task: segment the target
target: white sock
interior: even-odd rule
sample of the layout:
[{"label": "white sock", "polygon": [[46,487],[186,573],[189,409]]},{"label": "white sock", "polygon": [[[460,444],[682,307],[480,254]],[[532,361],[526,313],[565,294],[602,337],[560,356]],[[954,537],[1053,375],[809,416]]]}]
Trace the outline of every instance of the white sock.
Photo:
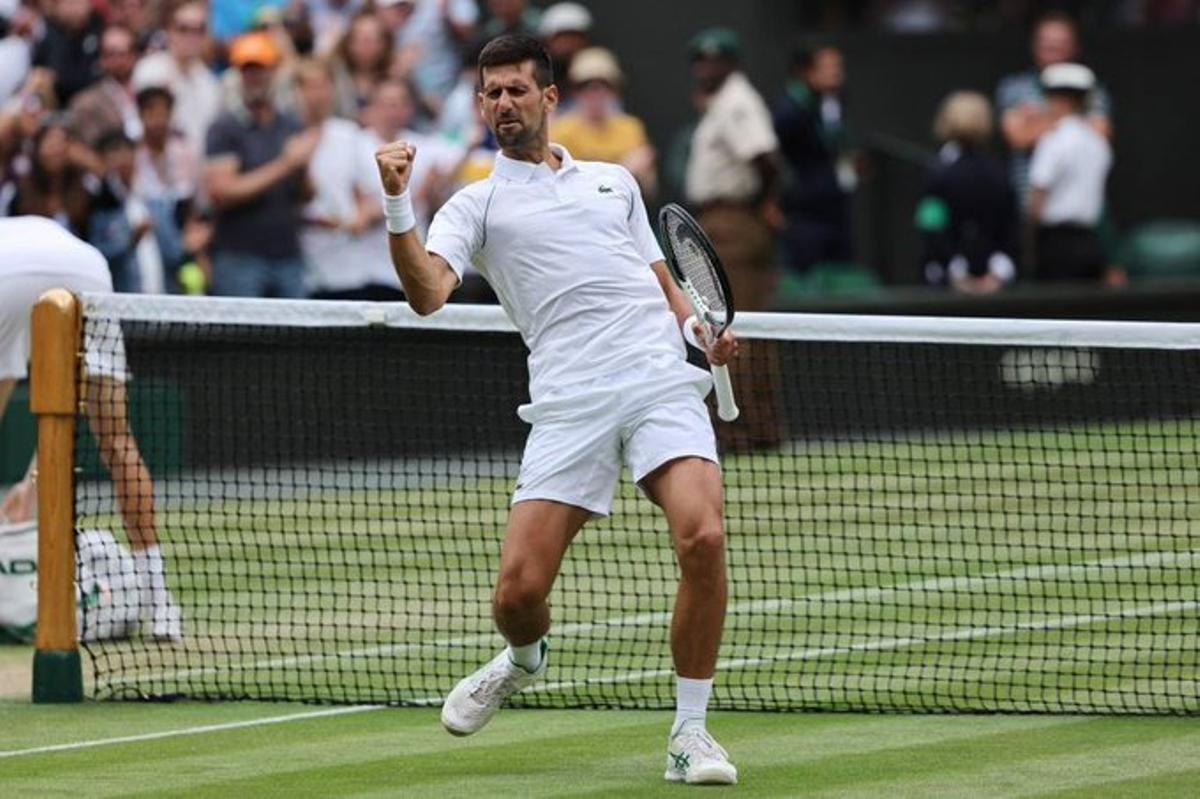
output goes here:
[{"label": "white sock", "polygon": [[541,664],[543,655],[542,650],[543,639],[539,639],[531,644],[520,646],[508,645],[508,655],[512,663],[531,673],[536,671]]},{"label": "white sock", "polygon": [[677,676],[677,707],[675,720],[672,727],[672,734],[676,733],[685,722],[697,721],[703,726],[705,722],[708,702],[713,686],[713,679],[692,679]]},{"label": "white sock", "polygon": [[133,556],[139,584],[142,588],[143,593],[149,593],[149,599],[154,607],[169,603],[169,595],[165,578],[165,567],[160,548],[157,544],[140,550],[133,550]]}]

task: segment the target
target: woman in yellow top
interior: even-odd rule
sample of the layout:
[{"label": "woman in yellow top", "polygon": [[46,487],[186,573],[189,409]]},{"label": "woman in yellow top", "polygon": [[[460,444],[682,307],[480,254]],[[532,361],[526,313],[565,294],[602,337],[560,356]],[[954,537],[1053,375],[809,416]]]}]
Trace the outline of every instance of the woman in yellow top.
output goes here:
[{"label": "woman in yellow top", "polygon": [[565,147],[575,159],[622,164],[633,174],[647,200],[652,199],[657,190],[654,149],[649,143],[642,120],[621,111],[619,90],[623,76],[614,55],[605,48],[592,47],[580,51],[572,61],[568,76],[573,86],[574,101],[570,110],[557,117],[551,124],[551,140]]}]

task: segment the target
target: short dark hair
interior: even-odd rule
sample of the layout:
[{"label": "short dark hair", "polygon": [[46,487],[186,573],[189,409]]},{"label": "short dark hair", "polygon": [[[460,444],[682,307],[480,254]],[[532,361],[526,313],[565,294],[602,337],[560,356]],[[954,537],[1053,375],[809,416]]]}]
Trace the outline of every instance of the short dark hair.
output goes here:
[{"label": "short dark hair", "polygon": [[148,106],[157,101],[163,101],[167,103],[168,107],[173,108],[174,104],[174,95],[170,90],[163,86],[152,85],[141,89],[137,92],[135,98],[137,107],[139,111],[144,111]]},{"label": "short dark hair", "polygon": [[478,84],[483,86],[483,69],[491,67],[519,65],[527,61],[532,61],[534,78],[539,88],[544,88],[553,83],[553,69],[549,54],[538,40],[530,36],[522,34],[506,34],[494,38],[484,46],[478,57]]},{"label": "short dark hair", "polygon": [[829,50],[840,51],[838,47],[832,40],[816,39],[805,39],[795,44],[792,50],[790,60],[790,66],[793,71],[806,72],[813,68],[820,53]]},{"label": "short dark hair", "polygon": [[100,136],[96,144],[96,151],[101,154],[105,154],[120,149],[134,149],[134,143],[124,132],[117,130],[111,130]]},{"label": "short dark hair", "polygon": [[1060,10],[1050,10],[1035,17],[1030,31],[1035,34],[1046,24],[1060,24],[1069,28],[1078,45],[1081,39],[1081,30],[1077,19],[1067,12]]}]

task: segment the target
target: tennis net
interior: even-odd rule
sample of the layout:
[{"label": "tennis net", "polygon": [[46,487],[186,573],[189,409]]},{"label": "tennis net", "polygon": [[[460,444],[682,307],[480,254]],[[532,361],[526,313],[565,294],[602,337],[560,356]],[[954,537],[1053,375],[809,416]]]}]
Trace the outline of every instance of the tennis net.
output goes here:
[{"label": "tennis net", "polygon": [[[737,321],[745,352],[733,374],[743,419],[717,427],[726,485],[730,602],[713,704],[726,709],[976,712],[1196,713],[1200,697],[1200,325],[747,314]],[[128,638],[83,635],[96,698],[237,698],[349,703],[432,704],[503,645],[490,622],[489,602],[506,514],[527,429],[514,412],[528,390],[524,347],[498,308],[450,307],[425,320],[400,305],[86,295],[84,299],[84,371],[127,386],[128,407],[109,408],[109,416],[126,416],[153,479],[154,519],[169,588],[183,615],[183,642],[156,641],[147,628]],[[552,597],[551,671],[546,681],[513,700],[519,707],[673,707],[668,628],[677,574],[664,522],[653,506],[626,482],[608,519],[589,524],[573,544]],[[76,531],[107,530],[126,540],[112,482],[99,463],[89,424],[78,425]]]}]

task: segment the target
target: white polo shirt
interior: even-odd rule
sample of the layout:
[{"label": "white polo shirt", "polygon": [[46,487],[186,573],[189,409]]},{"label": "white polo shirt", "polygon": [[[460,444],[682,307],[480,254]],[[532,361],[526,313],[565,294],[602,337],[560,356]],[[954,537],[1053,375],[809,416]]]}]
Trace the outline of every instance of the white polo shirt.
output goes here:
[{"label": "white polo shirt", "polygon": [[1113,160],[1109,143],[1080,116],[1067,116],[1039,140],[1033,153],[1030,171],[1030,186],[1047,191],[1040,225],[1074,224],[1092,227],[1098,223],[1103,209],[1106,181]]},{"label": "white polo shirt", "polygon": [[562,146],[550,145],[563,161],[559,169],[497,156],[492,176],[461,189],[434,215],[426,248],[446,259],[459,276],[472,264],[488,281],[529,348],[530,394],[536,406],[539,399],[586,391],[588,384],[645,363],[648,375],[661,376],[665,373],[694,380],[678,326],[650,264],[663,260],[635,180],[623,166],[574,160]]},{"label": "white polo shirt", "polygon": [[[0,378],[25,378],[30,354],[30,320],[32,307],[43,293],[54,288],[65,288],[74,292],[112,292],[112,279],[106,260],[95,247],[77,238],[51,219],[37,216],[0,218],[0,362]],[[89,374],[124,379],[126,375],[124,348],[119,326],[102,320],[89,320],[86,328],[85,369]]]}]

